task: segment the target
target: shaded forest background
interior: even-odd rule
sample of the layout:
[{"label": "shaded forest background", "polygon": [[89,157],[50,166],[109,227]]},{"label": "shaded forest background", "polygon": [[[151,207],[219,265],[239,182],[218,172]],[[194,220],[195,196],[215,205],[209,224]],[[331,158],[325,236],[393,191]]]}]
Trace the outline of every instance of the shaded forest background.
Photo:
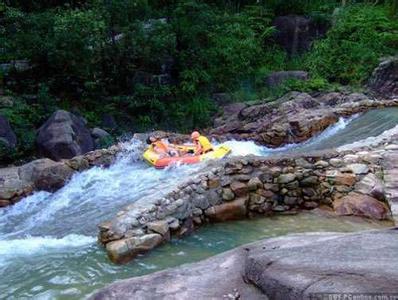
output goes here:
[{"label": "shaded forest background", "polygon": [[[228,101],[270,101],[291,90],[311,92],[345,89],[360,89],[381,57],[396,54],[398,49],[398,0],[379,1],[269,0],[243,1],[155,0],[42,0],[6,0],[0,3],[0,86],[2,97],[12,97],[14,105],[0,105],[0,113],[8,119],[18,138],[18,147],[7,155],[14,159],[34,153],[36,129],[56,110],[61,108],[83,116],[91,127],[100,126],[116,136],[128,131],[142,131],[156,128],[183,131],[209,126],[211,117],[218,109],[214,95],[228,95]],[[304,51],[290,51],[278,42],[275,21],[279,16],[303,15],[325,32]],[[310,79],[305,81],[290,80],[276,87],[268,86],[263,82],[268,74],[284,70],[307,70]]]}]

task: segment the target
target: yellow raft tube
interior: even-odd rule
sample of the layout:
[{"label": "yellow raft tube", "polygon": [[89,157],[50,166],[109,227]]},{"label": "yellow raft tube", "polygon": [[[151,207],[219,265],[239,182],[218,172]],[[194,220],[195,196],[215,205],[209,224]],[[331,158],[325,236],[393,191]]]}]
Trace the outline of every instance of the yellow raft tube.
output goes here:
[{"label": "yellow raft tube", "polygon": [[[158,169],[162,169],[170,165],[179,163],[184,164],[194,164],[203,161],[211,159],[220,159],[228,155],[232,151],[229,147],[225,145],[220,145],[215,147],[214,146],[214,150],[201,155],[187,155],[171,157],[162,157],[157,153],[152,150],[151,147],[146,150],[143,155],[144,159],[151,165]],[[184,146],[176,145],[175,148],[187,152],[195,148],[192,146]]]}]

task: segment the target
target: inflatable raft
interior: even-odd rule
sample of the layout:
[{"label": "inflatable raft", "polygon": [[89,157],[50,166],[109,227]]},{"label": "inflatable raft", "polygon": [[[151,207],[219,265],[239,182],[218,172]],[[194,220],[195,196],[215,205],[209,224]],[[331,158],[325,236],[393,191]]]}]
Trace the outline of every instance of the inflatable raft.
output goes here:
[{"label": "inflatable raft", "polygon": [[[215,147],[213,151],[200,155],[190,155],[188,154],[183,156],[167,157],[163,157],[149,148],[144,152],[143,156],[146,161],[153,166],[158,169],[162,169],[170,165],[175,164],[193,164],[198,163],[205,160],[212,159],[220,159],[224,157],[230,153],[231,149],[225,145],[221,145]],[[193,147],[185,146],[178,146],[179,150],[189,151],[191,149],[193,153]]]}]

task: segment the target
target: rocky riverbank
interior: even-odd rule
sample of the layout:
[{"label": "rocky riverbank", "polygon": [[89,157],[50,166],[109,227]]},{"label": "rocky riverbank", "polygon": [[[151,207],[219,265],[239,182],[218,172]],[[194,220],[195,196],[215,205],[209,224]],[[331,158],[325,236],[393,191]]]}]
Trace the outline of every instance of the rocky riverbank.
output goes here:
[{"label": "rocky riverbank", "polygon": [[140,277],[133,278],[116,282],[95,293],[90,299],[222,299],[324,299],[320,296],[330,293],[391,294],[398,294],[398,259],[396,254],[398,250],[398,230],[396,229],[371,231],[355,233],[322,233],[290,235],[272,239],[267,239],[240,247],[197,263],[189,264]]},{"label": "rocky riverbank", "polygon": [[262,104],[235,103],[224,107],[223,115],[215,119],[213,129],[209,130],[209,134],[216,139],[221,141],[233,139],[240,140],[252,140],[259,144],[271,147],[277,147],[288,144],[303,142],[318,134],[331,125],[337,122],[340,117],[346,117],[375,108],[398,106],[398,98],[384,99],[376,99],[360,93],[353,93],[349,94],[333,92],[331,93],[323,93],[312,96],[306,93],[291,92],[274,102]]},{"label": "rocky riverbank", "polygon": [[107,149],[95,150],[68,160],[54,161],[50,159],[46,158],[36,160],[21,166],[10,167],[0,169],[0,207],[3,207],[14,204],[34,191],[42,190],[49,191],[54,191],[62,187],[72,177],[75,172],[80,172],[94,166],[108,166],[113,163],[118,153],[123,150],[122,144],[117,144]]},{"label": "rocky riverbank", "polygon": [[112,220],[100,225],[100,240],[106,247],[109,257],[115,262],[124,262],[169,240],[171,235],[180,236],[191,232],[197,227],[205,223],[247,218],[260,215],[265,216],[272,214],[296,212],[301,209],[312,209],[322,204],[332,207],[337,215],[354,215],[382,220],[391,218],[390,207],[396,208],[396,191],[397,183],[390,169],[396,163],[391,163],[398,153],[398,127],[394,127],[383,139],[378,139],[378,144],[368,147],[337,151],[333,150],[317,152],[301,155],[293,155],[277,157],[272,159],[252,156],[232,158],[221,163],[213,161],[195,177],[183,183],[172,192],[160,198],[147,197],[129,205]]}]

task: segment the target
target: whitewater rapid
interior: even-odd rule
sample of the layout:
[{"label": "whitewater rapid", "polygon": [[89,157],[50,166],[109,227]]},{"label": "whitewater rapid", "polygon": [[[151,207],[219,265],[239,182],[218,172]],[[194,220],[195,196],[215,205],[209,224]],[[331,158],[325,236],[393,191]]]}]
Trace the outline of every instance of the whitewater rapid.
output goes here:
[{"label": "whitewater rapid", "polygon": [[[117,159],[116,163],[108,168],[94,167],[86,171],[73,175],[69,183],[55,193],[37,192],[14,205],[0,211],[0,264],[11,263],[13,258],[41,253],[45,254],[59,249],[79,247],[94,243],[98,224],[102,221],[110,218],[125,205],[143,197],[156,193],[165,194],[178,184],[181,180],[188,177],[200,169],[202,165],[172,167],[165,170],[156,170],[144,164],[140,159],[140,154],[137,150],[142,148],[140,142],[136,140],[132,140],[124,144],[125,152]],[[260,155],[265,156],[290,150],[300,146],[295,144],[276,149],[270,149],[251,142],[229,141],[225,143],[232,149],[231,156]],[[347,126],[354,118],[342,119],[313,140],[307,141],[306,146],[329,137]]]}]

